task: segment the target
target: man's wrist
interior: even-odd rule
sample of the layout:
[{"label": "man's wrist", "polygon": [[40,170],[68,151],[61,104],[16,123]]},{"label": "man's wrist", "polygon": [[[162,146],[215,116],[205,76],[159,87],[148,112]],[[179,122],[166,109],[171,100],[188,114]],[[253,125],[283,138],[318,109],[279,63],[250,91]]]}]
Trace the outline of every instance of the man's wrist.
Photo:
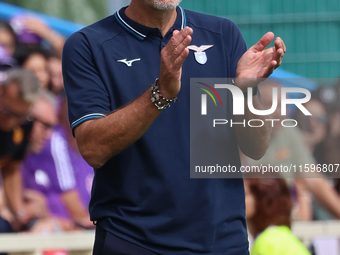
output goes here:
[{"label": "man's wrist", "polygon": [[161,93],[159,89],[158,81],[158,77],[153,84],[151,86],[151,93],[150,91],[151,102],[156,106],[158,110],[163,110],[169,108],[171,103],[176,103],[174,102],[178,101],[177,97],[169,98],[165,98]]},{"label": "man's wrist", "polygon": [[258,85],[265,79],[247,78],[243,78],[237,77],[237,78],[232,80],[234,85],[238,87],[243,93],[246,98],[248,95],[249,89],[251,89],[251,91],[250,91],[252,96],[256,96],[258,93]]},{"label": "man's wrist", "polygon": [[[243,93],[245,98],[247,98],[249,90],[250,89],[252,90],[250,91],[252,96],[256,96],[258,93],[258,84],[256,84],[254,80],[249,80],[249,78],[237,78],[231,80],[232,84],[236,86],[240,89],[241,89],[242,93]],[[251,86],[245,86],[245,84],[249,85]]]}]

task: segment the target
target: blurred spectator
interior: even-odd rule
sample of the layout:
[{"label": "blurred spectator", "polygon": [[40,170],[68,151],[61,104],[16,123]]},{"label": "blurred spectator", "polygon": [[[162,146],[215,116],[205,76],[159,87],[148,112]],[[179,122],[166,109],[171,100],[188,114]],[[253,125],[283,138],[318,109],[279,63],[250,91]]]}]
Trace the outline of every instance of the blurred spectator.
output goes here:
[{"label": "blurred spectator", "polygon": [[[297,171],[291,171],[287,173],[282,173],[283,177],[288,178],[287,180],[293,195],[294,209],[294,218],[301,220],[312,220],[312,203],[310,194],[328,211],[340,220],[340,197],[324,176],[319,173],[308,173]],[[266,165],[270,164],[273,166],[288,166],[292,165],[297,166],[305,166],[305,164],[316,164],[315,160],[305,143],[299,129],[294,127],[282,127],[277,120],[274,125],[269,148],[263,158],[258,161],[255,161],[244,157],[242,163],[246,165]],[[280,88],[280,85],[269,80],[260,85],[261,96],[265,107],[268,109],[272,106],[272,88]],[[273,114],[273,119],[282,119],[280,105],[281,97],[279,93],[278,100],[278,108]],[[317,134],[318,139],[320,139],[319,134]]]},{"label": "blurred spectator", "polygon": [[32,46],[40,44],[42,39],[49,43],[56,54],[61,57],[62,52],[65,41],[64,37],[52,29],[40,19],[36,17],[30,16],[14,16],[10,22],[15,31],[17,35],[18,40],[20,43]]},{"label": "blurred spectator", "polygon": [[[30,171],[26,171],[24,180],[27,188],[23,194],[19,212],[22,218],[20,223],[17,218],[9,203],[10,210],[5,208],[6,201],[0,199],[0,214],[4,216],[15,225],[15,229],[32,227],[32,231],[37,232],[45,230],[68,229],[76,224],[85,228],[93,227],[86,208],[89,202],[93,176],[93,169],[83,160],[78,151],[73,136],[60,125],[51,135],[52,127],[55,123],[56,113],[51,108],[51,102],[56,100],[48,100],[48,95],[44,93],[30,110],[31,115],[34,115],[34,121],[29,122],[29,129],[26,134],[25,147],[22,151],[21,159],[28,148],[29,155],[25,160],[25,164]],[[10,55],[14,55],[19,65],[28,70],[33,71],[43,89],[50,89],[57,97],[57,112],[64,99],[64,90],[60,59],[65,39],[47,26],[44,22],[34,17],[22,16],[16,16],[11,19],[12,27],[6,22],[0,22],[0,45],[2,41],[5,46],[0,46],[0,82],[6,78],[7,74],[1,71],[16,66],[16,61]],[[44,42],[50,43],[53,52],[42,48]],[[67,118],[67,109],[59,114],[61,118]],[[0,152],[4,150],[0,134]],[[44,186],[46,180],[50,180],[51,187]],[[0,126],[9,121],[2,122],[0,117]],[[52,137],[45,142],[47,136]],[[20,192],[15,196],[18,200]],[[8,193],[5,188],[2,193]],[[17,47],[17,40],[20,46]],[[0,163],[2,158],[0,153]]]},{"label": "blurred spectator", "polygon": [[65,38],[61,35],[55,31],[53,30],[43,22],[39,20],[31,18],[26,18],[25,23],[25,28],[29,31],[36,34],[48,42],[52,47],[55,52],[61,57],[63,48],[65,42]]},{"label": "blurred spectator", "polygon": [[[36,214],[37,220],[30,231],[37,232],[53,232],[63,230],[68,230],[72,229],[73,225],[68,219],[64,219],[54,212],[59,210],[57,209],[61,202],[58,195],[51,194],[53,187],[57,186],[58,178],[60,181],[60,176],[53,175],[53,168],[50,164],[48,155],[42,155],[47,157],[45,158],[34,157],[34,155],[40,155],[45,143],[52,135],[53,128],[57,123],[56,104],[54,98],[54,96],[46,91],[43,91],[39,97],[32,110],[34,117],[34,122],[29,141],[30,142],[29,147],[28,154],[24,160],[22,167],[22,171],[24,183],[25,192],[35,192],[45,197],[46,214],[40,213]],[[37,166],[37,168],[30,169],[31,164]],[[53,179],[47,172],[52,171]],[[55,153],[59,154],[59,150]]]},{"label": "blurred spectator", "polygon": [[26,29],[25,25],[26,21],[26,17],[21,15],[17,15],[13,17],[12,17],[9,22],[10,24],[17,36],[18,42],[22,44],[31,45],[37,45],[41,43],[41,37],[34,33],[33,33],[27,29]]},{"label": "blurred spectator", "polygon": [[[25,158],[22,168],[24,179],[25,188],[35,190],[40,192],[46,196],[49,211],[53,217],[58,219],[65,223],[72,220],[76,226],[80,226],[84,228],[92,227],[94,225],[89,221],[89,216],[86,209],[88,201],[84,204],[83,195],[80,188],[79,190],[77,181],[78,173],[83,166],[80,165],[78,160],[65,139],[66,135],[62,126],[58,126],[54,130],[50,139],[42,146],[42,142],[36,139],[31,139],[30,151],[29,155]],[[53,109],[50,102],[48,107],[45,101],[45,107],[40,109],[41,114],[40,119],[36,119],[38,125],[40,123],[40,132],[47,130],[52,131],[52,123],[56,123],[56,103],[53,96]],[[80,173],[85,178],[85,171]],[[61,224],[61,229],[64,229],[63,224]],[[66,224],[66,230],[70,225]]]},{"label": "blurred spectator", "polygon": [[280,254],[303,255],[310,254],[300,241],[291,233],[291,212],[293,207],[289,189],[284,179],[272,177],[274,178],[252,179],[245,179],[246,213],[247,225],[251,234],[255,239],[251,251],[251,255],[267,255]]},{"label": "blurred spectator", "polygon": [[2,20],[0,20],[0,45],[1,45],[6,48],[10,55],[13,56],[14,53],[16,49],[17,41],[16,35],[14,31],[10,25],[6,21]]},{"label": "blurred spectator", "polygon": [[36,47],[30,48],[24,47],[20,49],[20,51],[16,53],[16,57],[18,61],[19,65],[28,70],[30,70],[34,72],[40,83],[40,87],[44,89],[48,89],[50,78],[47,65],[48,63],[48,51],[45,50],[38,46],[34,46]]},{"label": "blurred spectator", "polygon": [[[330,156],[329,154],[335,151],[329,149],[332,148],[333,141],[336,140],[336,136],[333,136],[334,132],[331,127],[330,123],[335,120],[330,121],[327,115],[327,107],[329,111],[336,102],[335,95],[331,93],[336,91],[332,88],[321,87],[321,88],[312,93],[312,99],[303,106],[313,115],[307,117],[300,112],[296,112],[295,118],[298,122],[302,132],[304,140],[316,160],[317,164],[330,164],[339,163],[339,153],[337,157],[337,162],[330,162],[327,160]],[[317,201],[313,201],[313,211],[314,219],[321,220],[328,220],[335,218],[322,207]],[[335,185],[330,178],[328,181],[328,186]],[[324,177],[331,177],[331,173],[326,172]],[[339,201],[334,200],[334,204]]]},{"label": "blurred spectator", "polygon": [[7,79],[1,83],[0,92],[0,167],[2,175],[4,194],[9,206],[9,208],[14,216],[13,223],[14,228],[18,229],[28,224],[30,220],[35,217],[24,206],[22,195],[21,177],[19,169],[19,165],[24,156],[26,148],[28,144],[28,138],[32,128],[32,122],[28,121],[31,106],[38,95],[39,89],[39,84],[33,73],[29,71],[19,69],[9,70],[6,75]]}]

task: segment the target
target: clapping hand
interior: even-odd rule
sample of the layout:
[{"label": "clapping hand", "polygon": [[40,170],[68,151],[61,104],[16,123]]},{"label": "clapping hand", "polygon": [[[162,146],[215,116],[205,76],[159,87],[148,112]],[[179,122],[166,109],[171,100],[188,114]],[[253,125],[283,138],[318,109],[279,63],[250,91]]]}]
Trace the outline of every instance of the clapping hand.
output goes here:
[{"label": "clapping hand", "polygon": [[[281,65],[283,57],[286,51],[286,47],[282,39],[279,37],[275,38],[274,47],[266,48],[274,39],[274,35],[272,32],[268,32],[254,45],[248,49],[240,59],[237,67],[236,74],[236,78],[247,78],[244,80],[258,81],[261,79],[266,78],[278,67]],[[242,90],[246,90],[246,86],[256,86],[259,82],[253,82],[250,84],[247,82],[238,82],[237,84]]]}]

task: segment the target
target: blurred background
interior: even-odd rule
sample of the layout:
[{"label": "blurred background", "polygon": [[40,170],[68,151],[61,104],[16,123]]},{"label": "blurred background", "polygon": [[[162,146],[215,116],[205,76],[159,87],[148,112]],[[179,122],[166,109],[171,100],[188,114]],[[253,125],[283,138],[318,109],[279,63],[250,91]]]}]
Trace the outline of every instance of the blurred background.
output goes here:
[{"label": "blurred background", "polygon": [[[74,254],[91,254],[94,234],[94,228],[87,211],[93,175],[93,171],[81,157],[69,128],[61,68],[61,55],[64,43],[70,34],[109,15],[129,4],[131,0],[0,0],[0,85],[10,86],[13,80],[31,88],[36,86],[45,92],[32,103],[35,107],[29,115],[16,112],[16,103],[7,99],[0,86],[0,135],[6,132],[12,136],[14,144],[23,142],[27,138],[24,152],[18,156],[21,172],[24,177],[24,194],[19,209],[14,210],[4,188],[7,176],[3,175],[0,185],[0,233],[0,253],[57,255]],[[265,106],[271,107],[270,95],[273,87],[302,87],[312,92],[312,99],[305,106],[312,113],[311,117],[302,116],[296,109],[289,109],[288,115],[299,122],[298,127],[289,130],[274,126],[270,147],[264,158],[257,163],[242,155],[242,164],[247,167],[262,164],[290,165],[318,164],[337,167],[340,163],[340,55],[340,0],[330,0],[183,0],[181,6],[186,9],[231,19],[238,25],[248,46],[255,44],[267,30],[284,39],[287,49],[281,67],[275,71],[268,82],[260,85],[260,91],[264,98]],[[282,223],[312,255],[340,255],[340,182],[338,176],[321,174],[312,179],[294,175],[280,177],[277,182],[260,180],[252,177],[245,181],[248,225],[257,227],[259,214],[269,219],[266,226],[278,225],[277,218],[287,217],[287,223]],[[0,142],[0,170],[5,173],[7,161],[3,157],[9,145]],[[256,231],[251,227],[249,232],[251,247],[255,242]],[[27,123],[33,135],[23,136]],[[296,98],[302,95],[290,94]],[[260,210],[256,204],[263,205]],[[21,68],[14,71],[13,67]]]}]

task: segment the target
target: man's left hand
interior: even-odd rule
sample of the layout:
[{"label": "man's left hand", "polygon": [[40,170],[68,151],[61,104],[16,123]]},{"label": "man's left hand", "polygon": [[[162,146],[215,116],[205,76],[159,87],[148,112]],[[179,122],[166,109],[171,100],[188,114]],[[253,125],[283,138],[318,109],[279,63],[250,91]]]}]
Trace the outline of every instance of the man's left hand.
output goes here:
[{"label": "man's left hand", "polygon": [[[275,38],[274,47],[269,48],[265,49],[272,41],[274,39],[274,35],[272,32],[268,32],[254,45],[247,50],[239,60],[236,72],[236,78],[258,79],[267,78],[275,69],[281,65],[283,56],[286,51],[286,47],[282,39],[279,37]],[[246,88],[246,83],[240,82],[238,86],[243,90],[247,89]],[[256,81],[252,86],[257,85]]]}]

